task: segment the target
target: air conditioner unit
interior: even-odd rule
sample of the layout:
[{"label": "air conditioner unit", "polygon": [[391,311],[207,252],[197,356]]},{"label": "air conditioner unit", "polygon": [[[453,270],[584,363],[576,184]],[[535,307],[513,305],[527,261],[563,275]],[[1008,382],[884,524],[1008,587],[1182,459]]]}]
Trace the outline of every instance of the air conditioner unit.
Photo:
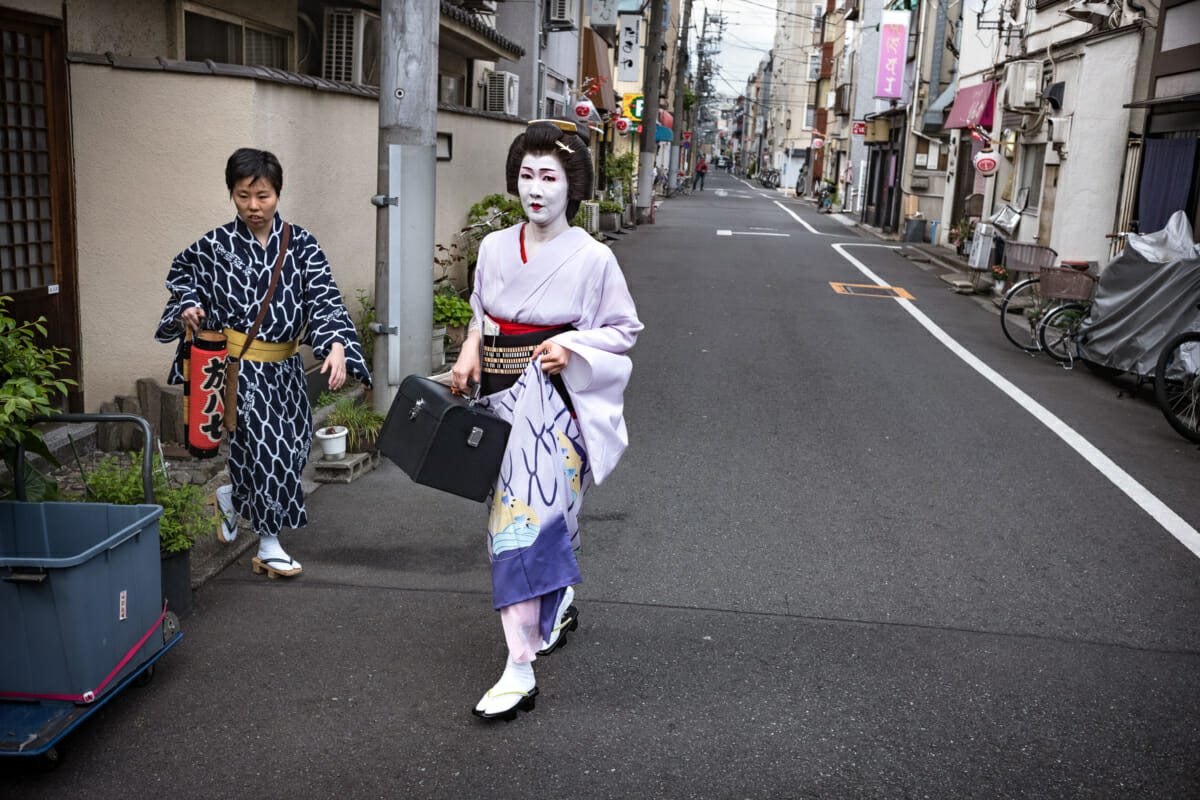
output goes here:
[{"label": "air conditioner unit", "polygon": [[1007,64],[1005,70],[1005,105],[1012,110],[1037,110],[1041,107],[1042,79],[1042,66],[1040,62],[1030,61],[1018,61]]},{"label": "air conditioner unit", "polygon": [[583,229],[588,233],[594,235],[599,232],[599,203],[591,201],[584,201],[579,205],[582,212]]},{"label": "air conditioner unit", "polygon": [[486,83],[484,89],[484,110],[516,116],[518,112],[519,75],[504,71],[488,71],[486,75]]},{"label": "air conditioner unit", "polygon": [[549,0],[548,5],[547,19],[549,23],[563,25],[569,25],[574,23],[574,10],[577,0]]},{"label": "air conditioner unit", "polygon": [[324,45],[322,67],[322,75],[325,79],[363,85],[379,86],[381,37],[380,16],[361,9],[327,8],[325,12],[324,23]]}]

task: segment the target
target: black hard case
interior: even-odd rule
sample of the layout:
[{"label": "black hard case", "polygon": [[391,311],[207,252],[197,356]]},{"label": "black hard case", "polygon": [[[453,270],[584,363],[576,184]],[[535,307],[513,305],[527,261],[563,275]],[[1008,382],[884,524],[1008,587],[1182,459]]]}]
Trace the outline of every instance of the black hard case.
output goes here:
[{"label": "black hard case", "polygon": [[418,483],[474,500],[483,501],[489,496],[498,474],[510,431],[510,425],[439,382],[417,375],[410,375],[403,380],[377,439],[377,448]]}]

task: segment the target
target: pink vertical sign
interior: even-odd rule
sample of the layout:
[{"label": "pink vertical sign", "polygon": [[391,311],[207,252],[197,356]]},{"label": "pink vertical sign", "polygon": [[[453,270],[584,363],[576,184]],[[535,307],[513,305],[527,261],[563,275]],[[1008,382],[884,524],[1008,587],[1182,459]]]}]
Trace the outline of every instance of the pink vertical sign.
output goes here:
[{"label": "pink vertical sign", "polygon": [[876,98],[901,98],[907,46],[907,37],[910,14],[905,11],[882,11],[880,28],[880,45],[875,92]]}]

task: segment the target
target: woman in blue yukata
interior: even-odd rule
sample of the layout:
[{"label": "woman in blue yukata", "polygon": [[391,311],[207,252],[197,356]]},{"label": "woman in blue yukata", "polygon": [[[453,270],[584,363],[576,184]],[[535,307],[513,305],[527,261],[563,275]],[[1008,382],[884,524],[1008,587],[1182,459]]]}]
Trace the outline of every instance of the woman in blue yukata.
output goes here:
[{"label": "woman in blue yukata", "polygon": [[592,193],[592,165],[586,142],[570,122],[535,121],[511,144],[506,165],[507,191],[518,196],[529,221],[488,235],[481,243],[471,302],[474,315],[451,377],[454,388],[466,392],[469,381],[479,381],[488,407],[513,426],[490,505],[488,525],[494,608],[499,611],[508,651],[504,672],[473,709],[475,715],[488,719],[513,719],[518,710],[532,711],[537,691],[532,661],[555,650],[578,625],[573,586],[581,580],[575,554],[579,546],[578,517],[583,496],[592,482],[599,484],[611,472],[627,445],[622,398],[632,370],[628,352],[643,328],[613,251],[568,222]]},{"label": "woman in blue yukata", "polygon": [[[286,248],[278,282],[256,335],[241,355],[237,375],[237,425],[230,437],[228,468],[232,485],[232,511],[249,521],[260,540],[257,554],[252,560],[252,571],[274,578],[300,575],[302,565],[285,551],[278,539],[282,528],[302,528],[308,523],[300,477],[311,448],[313,426],[300,344],[310,344],[332,391],[342,387],[348,373],[370,386],[370,376],[354,326],[345,307],[326,258],[315,238],[301,227],[284,222],[276,210],[282,186],[282,166],[271,152],[245,148],[233,152],[226,165],[226,183],[238,217],[206,234],[174,258],[165,284],[171,294],[156,332],[157,341],[168,342],[182,338],[184,328],[225,331],[231,358],[240,353],[265,300],[281,247]],[[183,379],[178,355],[167,380],[180,384]],[[236,534],[236,517],[231,532],[225,527],[226,540]]]}]

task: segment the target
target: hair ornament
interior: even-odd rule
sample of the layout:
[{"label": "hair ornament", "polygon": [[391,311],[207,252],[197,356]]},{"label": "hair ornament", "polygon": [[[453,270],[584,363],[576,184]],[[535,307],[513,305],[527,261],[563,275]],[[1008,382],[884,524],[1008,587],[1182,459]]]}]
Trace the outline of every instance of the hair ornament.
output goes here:
[{"label": "hair ornament", "polygon": [[563,150],[569,154],[574,154],[574,150],[560,140],[555,141],[556,146]]}]

